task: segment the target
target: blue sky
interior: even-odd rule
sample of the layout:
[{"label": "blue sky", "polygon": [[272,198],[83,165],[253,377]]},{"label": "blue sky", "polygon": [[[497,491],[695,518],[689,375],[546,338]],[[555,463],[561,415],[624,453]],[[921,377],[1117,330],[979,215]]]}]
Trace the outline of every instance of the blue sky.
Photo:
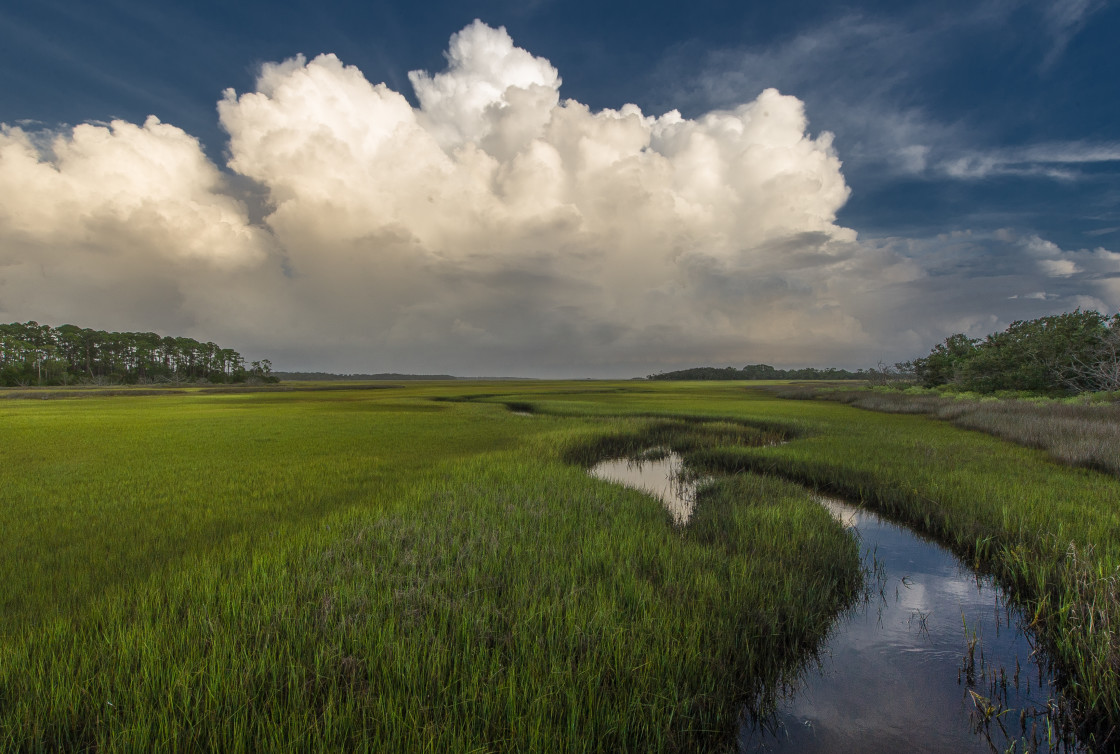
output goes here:
[{"label": "blue sky", "polygon": [[[0,120],[34,146],[38,166],[95,183],[103,159],[67,162],[55,139],[74,145],[79,124],[100,124],[119,146],[130,137],[111,121],[143,127],[149,115],[199,141],[202,158],[220,174],[217,188],[195,159],[184,192],[205,183],[210,210],[242,212],[257,247],[236,265],[205,270],[182,261],[206,255],[188,250],[169,261],[150,250],[187,225],[168,210],[147,224],[84,189],[52,215],[111,216],[123,224],[110,234],[102,221],[71,239],[36,231],[26,213],[0,215],[0,317],[134,329],[176,329],[264,355],[289,368],[622,376],[695,363],[871,364],[918,355],[953,331],[982,335],[1011,321],[1084,306],[1115,311],[1120,299],[1120,67],[1116,50],[1120,4],[1090,0],[927,4],[510,2],[399,4],[368,2],[40,2],[0,7]],[[752,103],[772,87],[800,104],[807,140],[835,135],[783,163],[800,219],[766,215],[780,210],[755,200],[719,211],[759,213],[759,234],[725,219],[710,227],[674,225],[639,241],[643,250],[665,238],[666,267],[638,283],[621,274],[611,289],[590,296],[586,287],[614,281],[609,270],[581,260],[584,246],[610,256],[624,231],[595,220],[604,205],[585,206],[587,190],[529,218],[521,209],[500,253],[407,225],[408,207],[346,238],[317,238],[318,259],[301,247],[324,208],[300,216],[288,185],[260,150],[238,153],[230,129],[285,128],[215,110],[227,87],[237,98],[260,91],[261,66],[303,56],[303,66],[325,52],[403,97],[432,129],[408,72],[448,72],[448,40],[477,19],[559,73],[559,101],[576,100],[593,113],[634,103],[645,118],[676,110],[687,123]],[[447,155],[476,139],[506,170],[525,142],[494,148],[485,132],[453,126],[461,138],[439,140]],[[403,227],[425,261],[390,250],[386,229]],[[436,209],[467,227],[498,210],[442,206]],[[387,287],[382,306],[358,305],[363,274]],[[581,224],[548,234],[561,207],[577,207]],[[207,292],[220,272],[224,299],[239,300],[217,315]],[[661,294],[683,303],[661,322],[648,302]],[[649,150],[670,156],[665,126],[651,125]],[[618,268],[643,264],[637,246],[614,260]],[[391,185],[386,166],[371,156],[366,172]],[[10,190],[36,183],[28,172],[9,177]],[[750,193],[735,175],[724,175],[728,192]],[[299,322],[275,335],[281,311]],[[653,188],[631,198],[630,208],[657,195]],[[774,187],[758,177],[759,197]],[[839,163],[820,167],[826,152]]]}]

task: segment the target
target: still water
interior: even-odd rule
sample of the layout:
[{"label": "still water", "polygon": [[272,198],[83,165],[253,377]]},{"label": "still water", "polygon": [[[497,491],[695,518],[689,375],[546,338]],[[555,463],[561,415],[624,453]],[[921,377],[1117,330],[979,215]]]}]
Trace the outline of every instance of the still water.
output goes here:
[{"label": "still water", "polygon": [[661,448],[653,448],[634,458],[610,459],[598,463],[588,471],[592,476],[643,491],[658,498],[672,515],[675,523],[682,525],[687,523],[695,506],[698,484],[702,482],[687,473],[681,456]]},{"label": "still water", "polygon": [[[821,498],[821,503],[859,540],[867,575],[865,598],[838,619],[815,661],[783,695],[775,711],[760,721],[745,713],[739,736],[739,752],[898,752],[1082,751],[1056,735],[1058,697],[1052,677],[1037,656],[1021,617],[991,580],[976,575],[947,550],[868,511],[837,500]],[[644,490],[660,498],[680,525],[686,523],[696,502],[696,484],[689,481],[681,457],[655,450],[644,460],[611,460],[594,466],[591,475]]]}]

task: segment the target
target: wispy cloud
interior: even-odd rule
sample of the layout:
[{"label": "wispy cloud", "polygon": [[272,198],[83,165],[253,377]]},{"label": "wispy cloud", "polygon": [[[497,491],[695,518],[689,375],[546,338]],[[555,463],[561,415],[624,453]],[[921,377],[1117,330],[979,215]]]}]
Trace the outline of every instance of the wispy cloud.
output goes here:
[{"label": "wispy cloud", "polygon": [[[676,96],[689,108],[720,106],[770,86],[803,99],[815,124],[840,135],[845,161],[876,165],[877,169],[893,174],[921,173],[926,169],[930,150],[938,144],[953,140],[955,126],[940,123],[905,95],[917,62],[918,51],[931,47],[930,40],[939,32],[934,26],[910,26],[900,21],[848,15],[758,47],[717,50],[700,55],[702,71],[678,77]],[[673,79],[675,71],[688,70],[697,52],[686,46],[668,59],[663,68],[663,77]]]},{"label": "wispy cloud", "polygon": [[[835,133],[841,158],[866,181],[890,181],[900,177],[973,180],[997,176],[1040,177],[1073,182],[1084,175],[1077,167],[1120,160],[1120,142],[1050,141],[1007,148],[996,146],[1005,121],[983,121],[967,111],[950,113],[932,106],[922,92],[944,88],[966,89],[952,68],[964,53],[960,40],[994,33],[1008,24],[1020,4],[991,2],[977,4],[965,12],[931,15],[920,9],[887,17],[849,15],[823,20],[818,26],[757,46],[717,50],[698,56],[702,60],[700,73],[688,73],[695,51],[686,47],[666,62],[663,75],[670,79],[677,70],[681,97],[699,107],[707,103],[720,103],[769,85],[803,99],[813,122]],[[1048,59],[1060,56],[1075,34],[1108,3],[1101,0],[1058,0],[1039,9],[1033,42],[1023,42],[1023,47],[1051,45]]]},{"label": "wispy cloud", "polygon": [[980,152],[974,152],[944,159],[938,166],[946,176],[963,179],[979,179],[1004,175],[1043,176],[1060,180],[1075,180],[1079,174],[1072,166],[1120,161],[1120,143],[1088,143],[1079,141],[1073,142],[1036,144],[1024,147],[997,149]]},{"label": "wispy cloud", "polygon": [[1051,46],[1040,65],[1043,70],[1051,69],[1063,55],[1071,41],[1086,24],[1091,16],[1107,7],[1109,0],[1053,0],[1045,6],[1044,15],[1052,37]]}]

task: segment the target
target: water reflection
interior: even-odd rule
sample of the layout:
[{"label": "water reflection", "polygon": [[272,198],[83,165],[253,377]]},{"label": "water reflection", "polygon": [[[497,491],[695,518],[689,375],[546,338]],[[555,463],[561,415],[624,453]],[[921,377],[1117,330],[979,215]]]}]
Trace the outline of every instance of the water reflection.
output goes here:
[{"label": "water reflection", "polygon": [[749,720],[740,731],[741,752],[897,752],[1078,751],[1050,739],[1055,691],[1052,679],[1038,663],[1020,617],[990,580],[978,578],[949,552],[869,512],[835,500],[821,500],[834,516],[860,538],[869,575],[868,599],[837,621],[818,666],[810,669],[764,724]]},{"label": "water reflection", "polygon": [[[1038,661],[1021,617],[990,579],[980,578],[946,550],[870,512],[835,499],[821,498],[820,503],[859,539],[868,576],[865,599],[837,620],[816,665],[807,669],[797,683],[785,693],[775,712],[760,721],[746,714],[739,735],[739,752],[859,753],[898,752],[1078,752],[1084,749],[1062,740],[1054,680]],[[661,499],[679,525],[686,523],[695,506],[697,481],[687,473],[680,455],[655,447],[636,459],[606,460],[589,470],[593,476],[649,492]]]},{"label": "water reflection", "polygon": [[634,458],[612,459],[600,462],[588,470],[591,475],[603,480],[617,483],[646,492],[660,499],[678,525],[686,524],[695,507],[697,488],[702,481],[689,474],[680,455],[661,448],[653,448]]}]

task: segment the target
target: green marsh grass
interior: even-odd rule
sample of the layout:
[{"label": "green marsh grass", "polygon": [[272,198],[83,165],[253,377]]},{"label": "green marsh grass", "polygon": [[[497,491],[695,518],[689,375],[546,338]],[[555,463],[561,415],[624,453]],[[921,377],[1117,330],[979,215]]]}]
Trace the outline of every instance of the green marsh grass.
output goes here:
[{"label": "green marsh grass", "polygon": [[[1084,732],[1101,752],[1115,747],[1120,703],[1120,483],[1114,476],[1055,463],[1043,453],[922,416],[866,412],[835,402],[782,400],[738,383],[454,383],[416,384],[394,390],[92,398],[80,401],[6,401],[0,404],[0,529],[5,608],[0,625],[0,748],[22,750],[163,748],[468,751],[688,751],[730,747],[742,705],[760,702],[807,656],[854,588],[858,567],[855,545],[795,481],[871,505],[939,539],[1011,588],[1059,665]],[[691,522],[683,529],[649,496],[586,477],[583,466],[657,444],[671,445],[697,466],[736,474],[705,490]]]},{"label": "green marsh grass", "polygon": [[[858,560],[854,543],[799,486],[755,476],[729,480],[707,490],[692,523],[681,531],[649,496],[590,478],[569,460],[605,438],[656,435],[693,447],[758,439],[759,431],[734,420],[705,428],[683,421],[672,431],[647,418],[517,417],[502,405],[427,400],[449,394],[447,385],[388,392],[129,397],[64,402],[10,402],[2,407],[5,458],[1,475],[6,546],[19,544],[18,560],[38,562],[32,571],[5,555],[6,599],[0,661],[0,748],[19,750],[175,750],[690,751],[730,746],[741,710],[795,671],[857,586]],[[547,385],[537,387],[552,400],[564,394]]]},{"label": "green marsh grass", "polygon": [[[759,473],[780,476],[869,505],[946,544],[979,570],[993,573],[1023,606],[1058,667],[1075,721],[1091,749],[1111,752],[1120,742],[1120,488],[1116,475],[1067,466],[1044,453],[924,417],[925,411],[891,414],[866,412],[836,402],[775,400],[775,394],[789,388],[772,386],[763,390],[738,383],[697,383],[639,387],[624,401],[596,395],[579,397],[581,412],[608,413],[611,408],[636,415],[712,416],[719,411],[730,420],[785,430],[792,439],[784,445],[763,447],[724,446],[696,449],[688,455],[694,467],[722,473]],[[544,395],[535,407],[565,413],[572,408]]]}]

